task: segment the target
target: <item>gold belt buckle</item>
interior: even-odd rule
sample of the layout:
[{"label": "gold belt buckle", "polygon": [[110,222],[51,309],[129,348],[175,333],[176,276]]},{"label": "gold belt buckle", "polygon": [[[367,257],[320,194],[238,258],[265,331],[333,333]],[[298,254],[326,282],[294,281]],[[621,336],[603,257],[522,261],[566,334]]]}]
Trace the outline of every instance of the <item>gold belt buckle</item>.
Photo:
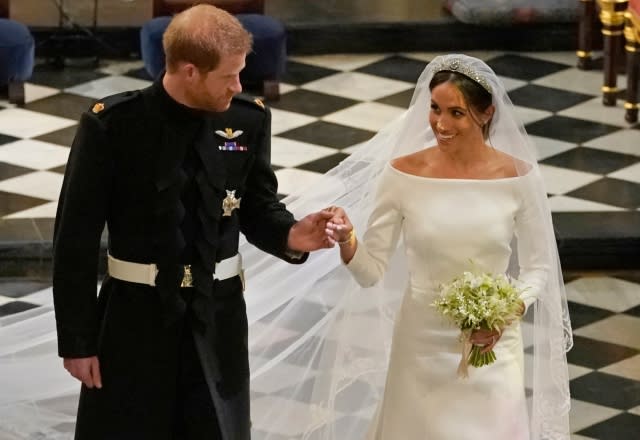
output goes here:
[{"label": "gold belt buckle", "polygon": [[184,274],[181,282],[181,286],[179,286],[183,288],[188,287],[193,287],[193,280],[191,270],[191,265],[185,265],[184,268]]}]

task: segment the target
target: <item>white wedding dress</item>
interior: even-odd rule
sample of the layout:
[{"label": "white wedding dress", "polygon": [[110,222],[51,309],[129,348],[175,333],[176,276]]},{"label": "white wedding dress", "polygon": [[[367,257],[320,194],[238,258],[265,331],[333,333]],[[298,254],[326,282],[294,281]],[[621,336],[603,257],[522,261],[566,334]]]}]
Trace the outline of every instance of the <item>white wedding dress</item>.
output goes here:
[{"label": "white wedding dress", "polygon": [[531,201],[526,199],[529,176],[486,180],[428,178],[404,173],[388,164],[381,177],[377,201],[364,236],[347,268],[362,286],[373,285],[381,278],[402,234],[408,264],[409,282],[396,320],[384,396],[378,407],[367,438],[373,440],[529,440],[529,431],[524,382],[523,342],[519,322],[506,328],[494,349],[497,359],[493,364],[479,368],[469,367],[469,378],[457,378],[457,369],[461,356],[460,331],[443,318],[431,305],[436,298],[438,285],[474,267],[494,274],[507,272],[514,237],[524,237],[518,241],[519,281],[528,287],[522,295],[527,307],[535,301],[539,286],[544,285],[548,268],[544,250],[536,248],[536,230],[526,230],[542,223],[532,218]]}]

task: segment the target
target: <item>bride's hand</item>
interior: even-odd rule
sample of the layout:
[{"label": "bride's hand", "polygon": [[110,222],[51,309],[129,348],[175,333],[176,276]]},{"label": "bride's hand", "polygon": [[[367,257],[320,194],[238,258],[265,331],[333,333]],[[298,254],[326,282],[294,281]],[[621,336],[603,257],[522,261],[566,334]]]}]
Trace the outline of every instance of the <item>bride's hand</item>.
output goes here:
[{"label": "bride's hand", "polygon": [[334,215],[327,223],[326,228],[326,233],[329,240],[333,242],[333,244],[338,243],[345,243],[349,241],[352,235],[353,227],[346,212],[342,208],[334,206],[324,209]]},{"label": "bride's hand", "polygon": [[480,353],[486,353],[492,350],[501,337],[502,331],[494,330],[479,329],[472,332],[469,341],[474,345],[480,346],[484,346]]}]

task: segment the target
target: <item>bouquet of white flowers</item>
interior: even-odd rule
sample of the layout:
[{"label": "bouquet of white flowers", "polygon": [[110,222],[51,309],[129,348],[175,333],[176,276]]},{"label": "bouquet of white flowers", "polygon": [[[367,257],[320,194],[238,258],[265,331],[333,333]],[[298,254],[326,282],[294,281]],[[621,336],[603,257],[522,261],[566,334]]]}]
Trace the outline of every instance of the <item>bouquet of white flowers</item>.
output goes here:
[{"label": "bouquet of white flowers", "polygon": [[514,320],[519,318],[523,310],[523,305],[520,295],[522,290],[517,288],[509,277],[503,274],[495,276],[489,273],[475,274],[471,272],[464,272],[461,276],[454,278],[450,283],[441,285],[441,297],[432,304],[440,312],[461,329],[461,339],[463,343],[462,357],[458,370],[458,375],[462,377],[468,377],[467,365],[478,367],[490,364],[497,359],[493,350],[482,353],[484,347],[471,344],[470,339],[471,333],[475,330],[483,329],[499,331]]}]

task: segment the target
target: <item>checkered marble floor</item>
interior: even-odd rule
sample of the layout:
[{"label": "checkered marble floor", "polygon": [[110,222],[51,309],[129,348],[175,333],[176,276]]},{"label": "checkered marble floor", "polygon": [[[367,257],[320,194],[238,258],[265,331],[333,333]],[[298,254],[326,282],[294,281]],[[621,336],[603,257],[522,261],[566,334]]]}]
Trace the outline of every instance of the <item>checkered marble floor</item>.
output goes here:
[{"label": "checkered marble floor", "polygon": [[[640,432],[640,272],[632,272],[592,276],[577,276],[569,274],[565,276],[569,306],[574,332],[574,348],[568,353],[572,407],[570,418],[573,440],[637,440]],[[259,382],[254,384],[254,438],[258,440],[267,432],[275,430],[282,435],[274,438],[285,440],[295,439],[310,411],[302,401],[296,406],[300,411],[301,417],[276,427],[270,425],[270,421],[260,417],[260,408],[268,408],[283,403],[279,392],[294,384],[301,368],[291,364],[283,374],[281,383],[265,383]],[[0,278],[0,317],[34,308],[50,301],[52,293],[48,282],[20,279]],[[309,303],[300,319],[306,323],[318,321],[327,311],[319,304]],[[283,338],[295,336],[295,332],[289,329],[282,329]]]},{"label": "checkered marble floor", "polygon": [[[602,75],[600,71],[581,71],[574,67],[576,60],[573,52],[527,53],[482,52],[473,54],[486,60],[503,79],[527,129],[535,141],[553,212],[631,212],[640,209],[640,125],[631,126],[624,121],[621,100],[615,108],[604,107],[599,96]],[[280,101],[271,103],[273,118],[272,161],[280,183],[280,192],[284,195],[296,188],[312,184],[319,175],[336,165],[408,105],[414,84],[427,62],[438,54],[428,53],[329,55],[290,58]],[[9,234],[40,239],[50,237],[50,223],[54,215],[66,161],[79,116],[94,100],[113,93],[146,86],[150,82],[139,62],[103,62],[98,69],[67,68],[59,71],[45,64],[39,65],[26,89],[27,104],[22,108],[0,101],[0,220],[0,239],[7,240]],[[621,76],[618,84],[624,87],[626,79]]]}]

